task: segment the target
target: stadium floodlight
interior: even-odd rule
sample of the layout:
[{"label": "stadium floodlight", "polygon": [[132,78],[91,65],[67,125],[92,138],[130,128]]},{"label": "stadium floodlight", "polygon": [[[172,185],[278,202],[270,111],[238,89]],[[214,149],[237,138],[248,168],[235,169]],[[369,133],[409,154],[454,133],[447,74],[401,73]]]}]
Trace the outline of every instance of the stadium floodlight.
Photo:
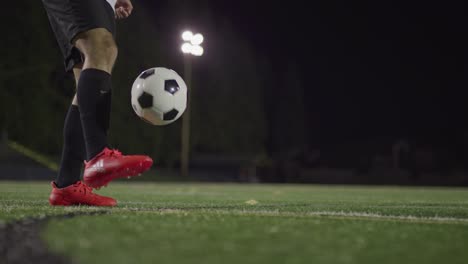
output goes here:
[{"label": "stadium floodlight", "polygon": [[[188,30],[183,32],[181,36],[184,43],[181,46],[181,51],[188,56],[184,56],[184,78],[186,82],[188,89],[192,89],[191,81],[192,69],[192,60],[191,55],[198,57],[204,55],[204,50],[201,44],[203,43],[204,39],[203,35],[199,33],[194,33]],[[191,91],[187,96],[187,104],[185,112],[182,116],[181,147],[181,164],[180,168],[181,172],[181,176],[187,178],[189,171],[189,158],[190,146],[189,142],[190,138],[190,100]]]},{"label": "stadium floodlight", "polygon": [[195,56],[202,56],[204,52],[204,50],[201,46],[197,45],[193,45],[191,48],[191,54]]},{"label": "stadium floodlight", "polygon": [[202,56],[204,52],[204,48],[200,45],[203,43],[204,39],[203,35],[199,33],[195,33],[195,34],[191,31],[187,30],[182,33],[182,38],[184,42],[181,47],[182,52],[185,54],[190,54],[194,56]]},{"label": "stadium floodlight", "polygon": [[184,43],[183,45],[182,43],[181,49],[183,53],[192,53],[193,47],[190,43]]},{"label": "stadium floodlight", "polygon": [[185,31],[184,33],[183,31],[182,38],[185,41],[191,41],[191,40],[193,37],[193,33],[190,31]]},{"label": "stadium floodlight", "polygon": [[193,35],[190,41],[192,45],[199,45],[203,43],[204,38],[202,34],[198,33],[194,35]]}]

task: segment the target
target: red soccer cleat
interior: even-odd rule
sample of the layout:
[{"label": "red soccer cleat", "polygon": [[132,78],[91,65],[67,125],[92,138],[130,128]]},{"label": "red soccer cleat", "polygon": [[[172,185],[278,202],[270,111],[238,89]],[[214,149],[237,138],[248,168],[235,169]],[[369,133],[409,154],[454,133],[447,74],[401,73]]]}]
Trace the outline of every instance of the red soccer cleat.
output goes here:
[{"label": "red soccer cleat", "polygon": [[86,184],[94,188],[100,188],[101,186],[105,186],[111,181],[117,178],[131,177],[136,176],[148,170],[152,166],[153,162],[150,157],[141,155],[131,155],[127,156],[116,150],[106,148],[101,152],[88,162],[85,162],[85,167],[83,179]]},{"label": "red soccer cleat", "polygon": [[115,206],[117,203],[115,199],[109,197],[101,196],[97,194],[93,193],[93,189],[80,181],[79,181],[74,184],[64,188],[58,188],[54,182],[51,184],[53,188],[49,198],[49,203],[54,206],[65,206],[78,205],[101,206]]}]

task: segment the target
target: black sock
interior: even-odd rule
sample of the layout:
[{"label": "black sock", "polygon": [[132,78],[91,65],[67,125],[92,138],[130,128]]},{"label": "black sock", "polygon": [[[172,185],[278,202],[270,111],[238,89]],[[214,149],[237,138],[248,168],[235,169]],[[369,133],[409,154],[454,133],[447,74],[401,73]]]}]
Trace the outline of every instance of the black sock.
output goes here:
[{"label": "black sock", "polygon": [[97,114],[98,112],[97,121],[99,126],[107,133],[109,129],[110,125],[111,102],[112,96],[112,90],[109,91],[109,92],[101,94],[97,106]]},{"label": "black sock", "polygon": [[85,157],[85,146],[82,129],[79,108],[75,105],[71,105],[66,116],[63,133],[64,138],[61,162],[57,178],[55,182],[58,188],[63,188],[69,186],[80,180],[80,175]]},{"label": "black sock", "polygon": [[100,152],[107,146],[107,135],[106,131],[99,123],[99,109],[98,105],[102,94],[107,93],[111,90],[111,75],[104,71],[96,69],[84,69],[81,73],[78,83],[78,90],[77,94],[78,102],[80,108],[81,120],[86,148],[87,160],[91,159]]}]

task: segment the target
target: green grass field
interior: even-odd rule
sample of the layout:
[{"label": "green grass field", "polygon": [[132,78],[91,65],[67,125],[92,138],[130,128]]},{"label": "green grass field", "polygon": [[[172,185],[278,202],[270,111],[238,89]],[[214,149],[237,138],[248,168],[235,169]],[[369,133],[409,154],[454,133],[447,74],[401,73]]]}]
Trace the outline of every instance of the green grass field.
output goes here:
[{"label": "green grass field", "polygon": [[9,222],[24,218],[66,214],[72,212],[98,212],[103,214],[78,216],[67,219],[51,219],[41,232],[52,251],[69,257],[79,263],[270,263],[468,263],[468,189],[454,188],[353,187],[304,185],[270,185],[135,183],[118,181],[98,193],[112,196],[119,200],[119,207],[111,209],[88,207],[56,208],[48,206],[47,199],[50,189],[49,183],[28,183],[0,182],[0,220]]}]

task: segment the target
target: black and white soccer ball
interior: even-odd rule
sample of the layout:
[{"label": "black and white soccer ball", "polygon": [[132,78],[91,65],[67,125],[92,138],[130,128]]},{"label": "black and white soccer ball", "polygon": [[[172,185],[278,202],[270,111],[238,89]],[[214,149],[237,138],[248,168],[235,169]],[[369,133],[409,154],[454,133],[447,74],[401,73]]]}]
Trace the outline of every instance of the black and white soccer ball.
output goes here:
[{"label": "black and white soccer ball", "polygon": [[136,114],[142,119],[151,124],[160,126],[169,124],[175,121],[182,115],[186,108],[187,102],[187,87],[184,81],[175,71],[166,68],[159,67],[149,69],[141,73],[136,79],[133,84],[131,94],[131,100],[132,106]]}]

